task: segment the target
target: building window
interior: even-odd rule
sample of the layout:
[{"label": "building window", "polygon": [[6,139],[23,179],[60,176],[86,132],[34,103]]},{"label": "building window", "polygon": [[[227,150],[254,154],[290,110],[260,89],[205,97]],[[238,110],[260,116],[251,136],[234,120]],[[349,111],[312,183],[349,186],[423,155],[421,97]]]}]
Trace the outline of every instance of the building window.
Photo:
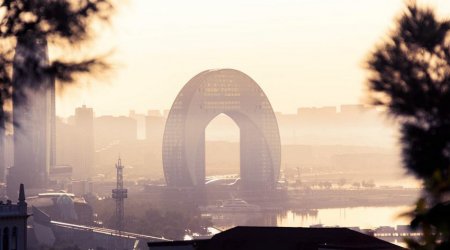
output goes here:
[{"label": "building window", "polygon": [[11,244],[11,249],[13,250],[17,250],[18,241],[17,232],[17,227],[14,227],[12,231]]},{"label": "building window", "polygon": [[3,236],[2,249],[7,250],[9,249],[9,230],[7,226],[6,228],[4,228],[3,232]]}]

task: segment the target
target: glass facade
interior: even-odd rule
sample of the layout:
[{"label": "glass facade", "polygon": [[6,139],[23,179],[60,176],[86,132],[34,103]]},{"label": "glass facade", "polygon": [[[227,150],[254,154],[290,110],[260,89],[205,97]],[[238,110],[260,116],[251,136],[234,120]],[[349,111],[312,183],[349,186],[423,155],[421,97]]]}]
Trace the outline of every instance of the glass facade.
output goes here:
[{"label": "glass facade", "polygon": [[278,179],[280,167],[281,150],[278,126],[275,115],[268,99],[257,83],[244,73],[231,69],[221,69],[204,71],[193,78],[186,84],[175,99],[166,122],[163,141],[163,164],[166,181],[168,186],[177,187],[200,187],[204,185],[205,175],[205,129],[211,120],[222,112],[234,120],[240,129],[240,170],[241,183],[246,187],[250,188],[273,187]]},{"label": "glass facade", "polygon": [[[14,129],[14,166],[8,169],[8,196],[13,199],[17,196],[17,190],[15,189],[21,182],[32,188],[42,188],[47,184],[48,174],[50,167],[54,167],[56,159],[55,136],[55,90],[54,79],[36,70],[34,63],[45,67],[48,63],[48,54],[47,41],[43,38],[36,38],[32,36],[27,39],[19,39],[16,49],[14,58],[13,75],[13,120],[15,124]],[[22,99],[26,97],[26,102]]]}]

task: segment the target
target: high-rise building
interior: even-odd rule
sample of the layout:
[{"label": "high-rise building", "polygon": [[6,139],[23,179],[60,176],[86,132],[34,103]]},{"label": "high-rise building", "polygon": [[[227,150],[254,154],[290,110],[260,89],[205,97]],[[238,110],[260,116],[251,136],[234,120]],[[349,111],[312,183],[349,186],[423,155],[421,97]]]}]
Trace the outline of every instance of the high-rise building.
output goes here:
[{"label": "high-rise building", "polygon": [[47,178],[50,167],[55,166],[55,124],[55,94],[54,79],[44,75],[36,70],[36,64],[44,65],[48,64],[48,50],[45,38],[37,38],[33,36],[28,36],[19,38],[14,59],[13,76],[13,120],[15,124],[14,131],[14,166],[9,168],[8,179],[8,195],[11,199],[17,197],[17,192],[16,188],[20,183],[24,183],[29,189],[42,188],[47,184]]},{"label": "high-rise building", "polygon": [[263,91],[254,80],[242,72],[231,69],[221,69],[217,70],[207,70],[193,77],[183,88],[175,99],[167,119],[163,139],[163,163],[165,179],[169,187],[203,187],[205,182],[205,129],[212,119],[223,113],[228,116],[236,123],[240,130],[240,176],[242,185],[247,188],[257,190],[274,187],[278,179],[280,168],[281,153],[280,136],[277,121],[269,100]]},{"label": "high-rise building", "polygon": [[5,178],[6,165],[5,156],[5,131],[0,126],[0,182],[4,182]]},{"label": "high-rise building", "polygon": [[86,179],[90,178],[93,172],[94,158],[94,125],[93,123],[94,119],[93,108],[87,108],[85,104],[81,107],[75,109],[75,134],[76,152],[74,152],[77,156],[75,160],[78,162],[74,166],[73,173],[73,178],[78,179]]}]

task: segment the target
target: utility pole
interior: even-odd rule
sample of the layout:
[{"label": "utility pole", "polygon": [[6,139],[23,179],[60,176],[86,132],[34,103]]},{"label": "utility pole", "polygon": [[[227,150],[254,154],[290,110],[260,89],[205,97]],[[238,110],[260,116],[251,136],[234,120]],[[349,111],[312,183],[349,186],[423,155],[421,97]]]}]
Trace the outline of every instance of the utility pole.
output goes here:
[{"label": "utility pole", "polygon": [[116,189],[112,189],[112,198],[116,200],[116,210],[115,214],[116,224],[116,230],[118,230],[120,235],[124,228],[124,199],[127,198],[127,189],[124,189],[123,184],[123,170],[124,166],[122,166],[120,157],[116,165],[117,174],[117,178]]}]

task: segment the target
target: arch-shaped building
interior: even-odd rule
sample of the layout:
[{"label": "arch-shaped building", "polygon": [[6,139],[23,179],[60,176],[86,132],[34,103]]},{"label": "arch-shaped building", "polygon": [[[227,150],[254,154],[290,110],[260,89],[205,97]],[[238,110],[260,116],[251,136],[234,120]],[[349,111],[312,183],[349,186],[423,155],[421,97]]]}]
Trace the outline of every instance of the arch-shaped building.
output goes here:
[{"label": "arch-shaped building", "polygon": [[240,127],[240,176],[244,187],[250,188],[273,187],[279,177],[281,151],[279,131],[277,121],[270,103],[263,91],[254,80],[242,72],[231,69],[221,69],[217,70],[208,70],[200,73],[191,79],[181,90],[175,100],[170,111],[166,122],[163,140],[163,163],[165,178],[168,186],[177,187],[200,187],[204,185],[205,177],[205,129],[211,120],[222,113],[228,115]]}]

